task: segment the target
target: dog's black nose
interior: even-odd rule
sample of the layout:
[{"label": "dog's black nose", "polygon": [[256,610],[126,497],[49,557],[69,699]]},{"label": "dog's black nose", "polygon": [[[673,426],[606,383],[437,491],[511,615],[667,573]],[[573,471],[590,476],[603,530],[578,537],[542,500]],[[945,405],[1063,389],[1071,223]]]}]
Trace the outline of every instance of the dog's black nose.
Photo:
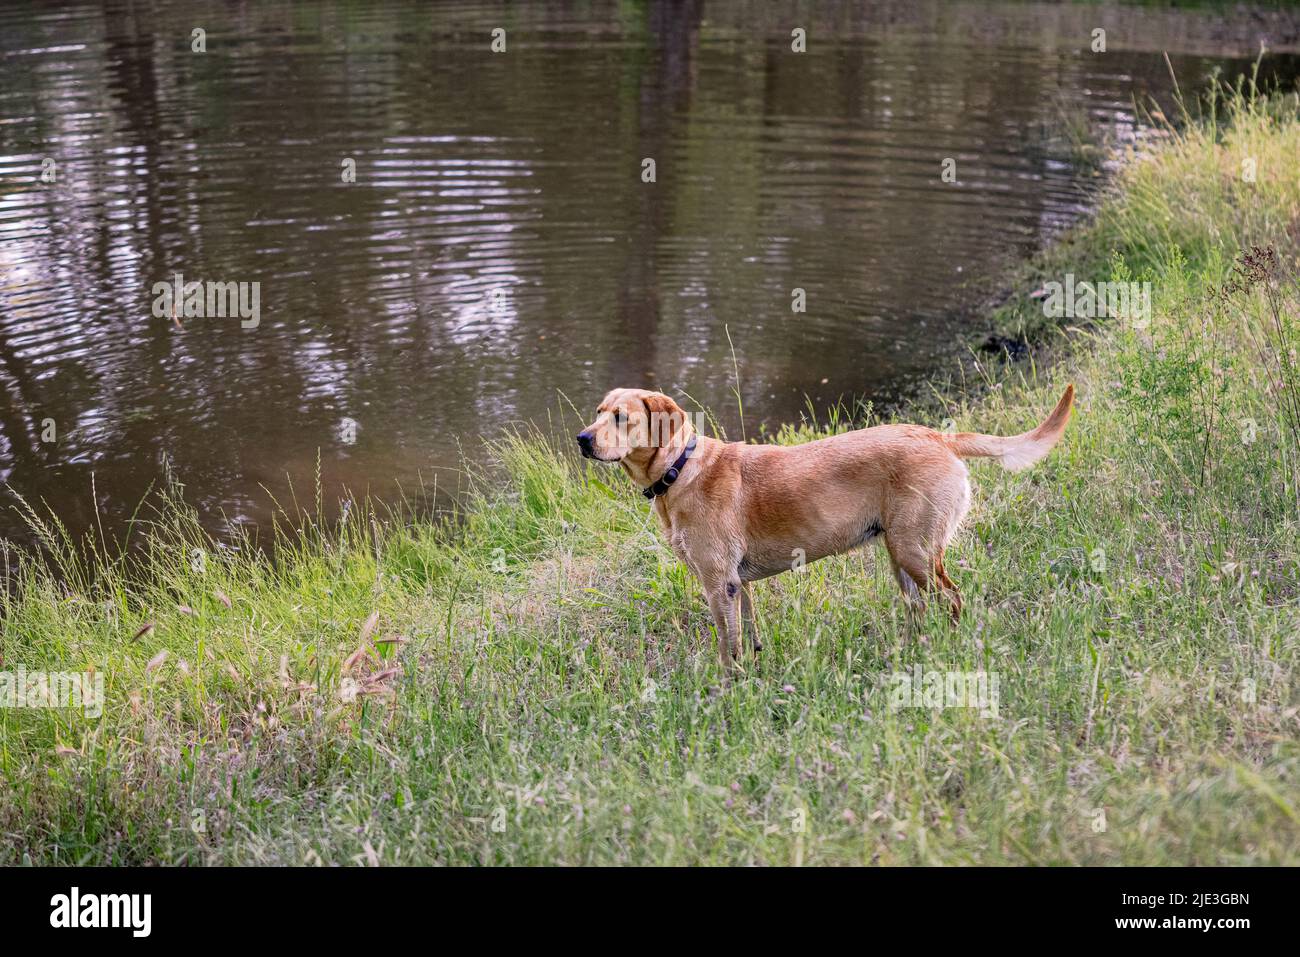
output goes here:
[{"label": "dog's black nose", "polygon": [[592,445],[593,439],[592,433],[584,431],[578,434],[576,438],[583,456],[590,458],[594,456]]}]

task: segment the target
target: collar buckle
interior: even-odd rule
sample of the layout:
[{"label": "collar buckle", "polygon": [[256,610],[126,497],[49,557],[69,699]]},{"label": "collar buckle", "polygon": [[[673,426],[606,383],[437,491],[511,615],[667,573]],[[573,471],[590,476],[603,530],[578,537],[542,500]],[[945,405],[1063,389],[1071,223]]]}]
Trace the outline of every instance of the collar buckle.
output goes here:
[{"label": "collar buckle", "polygon": [[697,436],[693,435],[686,445],[683,451],[667,470],[662,477],[650,486],[643,489],[642,493],[647,499],[651,500],[666,493],[668,489],[678,478],[682,469],[691,456],[697,444]]}]

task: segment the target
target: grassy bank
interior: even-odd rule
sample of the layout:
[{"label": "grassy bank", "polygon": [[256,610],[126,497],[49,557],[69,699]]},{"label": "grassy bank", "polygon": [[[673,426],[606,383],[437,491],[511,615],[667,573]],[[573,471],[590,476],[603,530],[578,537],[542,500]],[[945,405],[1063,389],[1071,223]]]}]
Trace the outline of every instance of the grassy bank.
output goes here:
[{"label": "grassy bank", "polygon": [[[978,401],[952,395],[925,419],[1007,434],[1037,423],[1069,380],[1079,386],[1079,409],[1061,445],[1041,466],[1020,475],[974,466],[975,506],[947,566],[968,599],[968,616],[954,629],[937,610],[910,635],[885,563],[870,552],[826,561],[756,587],[765,648],[760,666],[722,690],[707,610],[690,575],[667,551],[640,497],[618,473],[585,467],[572,452],[527,435],[498,447],[504,483],[484,484],[456,527],[414,523],[355,507],[344,522],[283,543],[273,564],[249,547],[211,542],[176,502],[141,527],[147,546],[125,558],[65,542],[54,523],[43,523],[54,568],[6,553],[21,587],[3,606],[3,669],[98,670],[108,699],[97,720],[72,710],[0,710],[0,863],[1255,863],[1300,863],[1300,689],[1297,684],[1300,480],[1296,361],[1300,297],[1292,279],[1300,250],[1300,125],[1295,99],[1240,99],[1218,123],[1198,123],[1129,164],[1095,219],[1041,263],[1042,278],[1151,282],[1151,320],[1077,321],[1055,365],[986,368]],[[997,674],[997,715],[970,708],[892,707],[890,673],[923,670]],[[813,438],[818,426],[787,427],[777,441]]]}]

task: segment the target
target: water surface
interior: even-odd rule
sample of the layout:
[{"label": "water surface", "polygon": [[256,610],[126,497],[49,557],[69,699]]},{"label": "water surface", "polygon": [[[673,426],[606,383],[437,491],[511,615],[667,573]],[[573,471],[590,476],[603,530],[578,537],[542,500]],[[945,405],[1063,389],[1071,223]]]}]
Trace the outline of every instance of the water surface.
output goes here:
[{"label": "water surface", "polygon": [[[482,457],[485,437],[528,420],[561,429],[567,396],[585,413],[611,385],[657,386],[719,410],[735,436],[733,347],[749,433],[840,399],[880,399],[934,370],[983,335],[980,296],[1005,268],[1083,214],[1099,178],[1077,143],[1139,133],[1135,99],[1170,99],[1165,50],[1189,90],[1213,70],[1247,70],[1263,39],[1282,52],[1266,68],[1294,77],[1300,33],[1295,13],[1239,4],[1179,10],[1087,4],[590,2],[580,3],[119,3],[7,3],[0,13],[0,480],[51,505],[74,529],[119,529],[168,461],[211,527],[265,523],[290,484],[309,491],[318,456],[328,497],[347,489],[389,497],[434,481],[454,488],[461,456]],[[260,283],[260,321],[154,316],[152,285],[179,272],[188,280]],[[0,536],[27,537],[6,493]],[[807,53],[792,53],[790,30],[807,30]],[[1107,29],[1106,53],[1089,49],[1095,27]],[[491,52],[491,30],[505,29],[506,52]],[[941,181],[943,159],[956,161],[956,183]],[[805,290],[806,313],[791,311],[793,289]],[[656,182],[642,182],[643,159],[655,159]],[[193,29],[205,30],[206,53],[192,51]],[[55,182],[41,181],[44,160],[55,161]],[[356,182],[343,182],[344,160],[355,161]]]}]

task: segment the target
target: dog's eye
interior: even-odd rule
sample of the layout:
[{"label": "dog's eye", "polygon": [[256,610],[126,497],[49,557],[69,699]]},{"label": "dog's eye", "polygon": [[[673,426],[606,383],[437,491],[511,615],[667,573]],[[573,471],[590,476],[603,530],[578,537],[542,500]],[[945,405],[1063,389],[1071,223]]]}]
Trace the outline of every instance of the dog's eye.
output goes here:
[{"label": "dog's eye", "polygon": [[626,420],[626,414],[621,410],[614,410],[612,413],[615,423],[620,424]]}]

